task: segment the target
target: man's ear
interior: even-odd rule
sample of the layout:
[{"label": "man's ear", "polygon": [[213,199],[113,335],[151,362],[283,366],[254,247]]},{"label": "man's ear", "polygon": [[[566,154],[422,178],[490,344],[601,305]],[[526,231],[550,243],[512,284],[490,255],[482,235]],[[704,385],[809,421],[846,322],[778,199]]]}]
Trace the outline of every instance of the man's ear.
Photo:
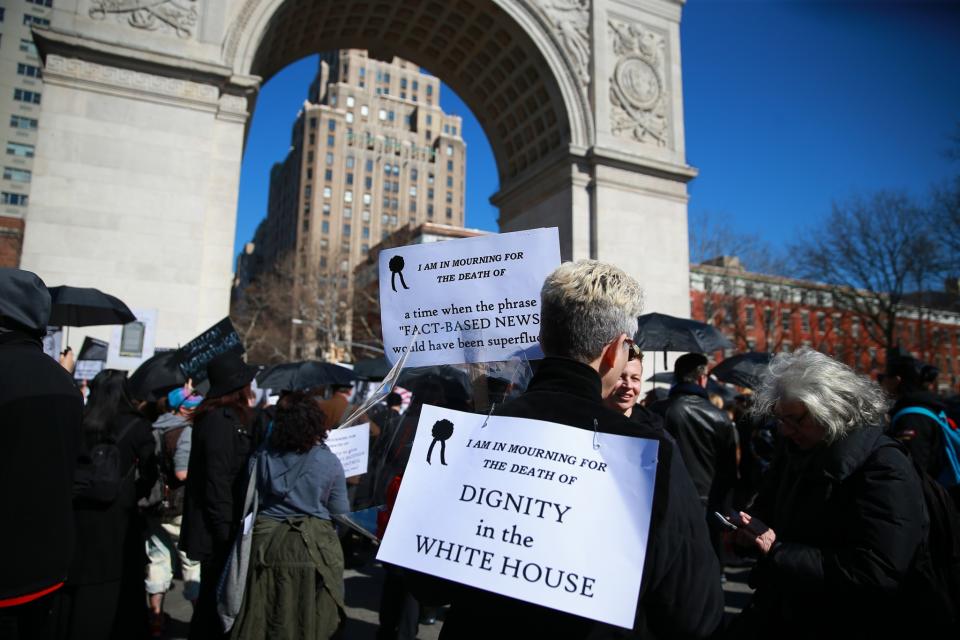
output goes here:
[{"label": "man's ear", "polygon": [[601,355],[599,366],[599,372],[602,376],[615,366],[620,348],[621,350],[626,336],[622,334],[613,341],[607,344]]}]

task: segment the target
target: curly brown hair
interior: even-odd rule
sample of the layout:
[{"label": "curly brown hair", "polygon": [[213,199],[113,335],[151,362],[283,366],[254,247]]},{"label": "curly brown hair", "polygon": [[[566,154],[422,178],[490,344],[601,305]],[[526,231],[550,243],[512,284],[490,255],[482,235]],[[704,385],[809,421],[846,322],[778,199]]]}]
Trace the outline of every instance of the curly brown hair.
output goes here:
[{"label": "curly brown hair", "polygon": [[317,444],[323,442],[327,436],[327,431],[324,427],[326,420],[324,413],[316,401],[310,394],[298,391],[283,395],[277,405],[275,418],[269,441],[270,447],[282,451],[293,451],[304,454]]}]

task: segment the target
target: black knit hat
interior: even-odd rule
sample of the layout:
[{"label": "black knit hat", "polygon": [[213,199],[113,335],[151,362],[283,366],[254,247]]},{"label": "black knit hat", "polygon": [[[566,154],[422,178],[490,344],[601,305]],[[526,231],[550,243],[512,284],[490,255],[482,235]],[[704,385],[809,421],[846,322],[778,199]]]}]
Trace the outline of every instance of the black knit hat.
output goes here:
[{"label": "black knit hat", "polygon": [[233,351],[227,351],[213,358],[207,365],[207,371],[210,384],[210,388],[205,398],[216,398],[228,394],[244,387],[252,381],[257,372],[258,368],[245,363],[239,354]]}]

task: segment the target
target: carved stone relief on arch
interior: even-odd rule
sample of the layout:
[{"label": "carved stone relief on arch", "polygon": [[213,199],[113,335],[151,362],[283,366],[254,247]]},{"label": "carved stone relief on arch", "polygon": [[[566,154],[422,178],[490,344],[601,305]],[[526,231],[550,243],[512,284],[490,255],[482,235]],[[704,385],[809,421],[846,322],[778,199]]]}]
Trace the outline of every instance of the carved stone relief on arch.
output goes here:
[{"label": "carved stone relief on arch", "polygon": [[199,15],[197,7],[199,0],[89,0],[88,16],[96,20],[103,20],[112,15],[116,20],[133,28],[149,31],[163,31],[172,33],[182,38],[188,38],[193,35],[198,22]]},{"label": "carved stone relief on arch", "polygon": [[669,147],[669,88],[667,84],[666,37],[641,24],[610,19],[608,23],[608,30],[616,62],[610,81],[611,119],[611,131],[615,135],[632,141],[659,147]]}]

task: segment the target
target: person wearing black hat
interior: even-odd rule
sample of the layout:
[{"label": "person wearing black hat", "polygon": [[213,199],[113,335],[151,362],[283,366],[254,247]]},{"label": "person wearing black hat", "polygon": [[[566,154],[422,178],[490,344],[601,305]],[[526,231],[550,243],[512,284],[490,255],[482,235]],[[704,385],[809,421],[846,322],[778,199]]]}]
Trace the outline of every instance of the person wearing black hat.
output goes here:
[{"label": "person wearing black hat", "polygon": [[52,638],[62,587],[66,581],[75,543],[72,503],[73,474],[80,444],[83,399],[69,374],[53,359],[43,353],[41,339],[45,332],[52,301],[44,282],[32,272],[4,268],[0,270],[0,450],[0,499],[6,519],[0,532],[0,635],[27,638]]},{"label": "person wearing black hat", "polygon": [[201,581],[198,599],[191,623],[190,639],[213,639],[225,636],[216,611],[216,587],[239,526],[247,482],[246,467],[252,448],[251,432],[253,396],[251,383],[258,369],[246,364],[238,353],[226,352],[215,357],[207,366],[210,388],[194,416],[192,446],[188,468],[181,536],[182,547],[190,559],[201,561]]},{"label": "person wearing black hat", "polygon": [[907,448],[916,464],[934,478],[938,478],[947,462],[944,437],[940,424],[927,414],[915,412],[902,413],[906,408],[923,408],[935,415],[945,411],[946,406],[929,388],[939,374],[936,368],[908,355],[900,353],[896,348],[888,353],[886,372],[880,382],[885,391],[896,400],[890,412],[891,424],[887,434],[898,440]]}]

